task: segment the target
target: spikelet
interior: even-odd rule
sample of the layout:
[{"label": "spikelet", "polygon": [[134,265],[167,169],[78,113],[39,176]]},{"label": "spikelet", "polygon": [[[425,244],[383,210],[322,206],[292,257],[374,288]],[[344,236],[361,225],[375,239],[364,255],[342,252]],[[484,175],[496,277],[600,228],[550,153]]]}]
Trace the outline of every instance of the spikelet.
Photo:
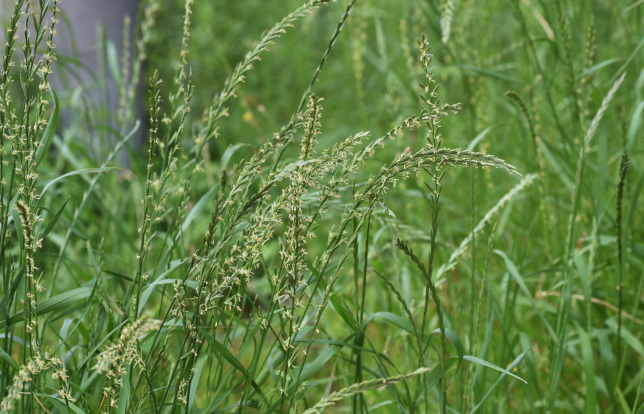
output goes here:
[{"label": "spikelet", "polygon": [[620,177],[617,188],[617,206],[616,217],[618,261],[618,302],[618,324],[617,333],[618,337],[617,346],[617,354],[618,360],[621,360],[622,347],[621,346],[622,313],[623,301],[623,288],[625,268],[623,245],[623,228],[622,209],[624,194],[624,188],[629,167],[630,160],[625,148],[621,158],[619,177]]},{"label": "spikelet", "polygon": [[454,250],[445,264],[441,265],[437,272],[436,278],[438,284],[444,274],[455,267],[456,261],[466,250],[473,237],[473,232],[479,233],[491,220],[493,216],[519,193],[532,184],[532,182],[539,176],[536,174],[528,174],[493,206],[484,216],[475,227],[473,231],[465,237],[457,249]]},{"label": "spikelet", "polygon": [[371,380],[355,384],[332,393],[328,396],[320,401],[314,406],[305,411],[303,414],[320,414],[324,408],[330,406],[343,399],[358,394],[363,393],[369,390],[381,388],[390,384],[394,384],[409,378],[429,372],[429,368],[420,368],[408,374],[393,377]]},{"label": "spikelet", "polygon": [[514,91],[508,91],[505,95],[506,99],[510,100],[520,111],[525,117],[527,121],[532,135],[534,140],[535,130],[534,123],[531,115],[524,101],[520,95]]},{"label": "spikelet", "polygon": [[[537,128],[532,116],[528,110],[527,106],[519,94],[513,91],[508,91],[506,94],[506,98],[510,100],[522,113],[526,119],[528,123],[535,153],[535,161],[539,175],[539,184],[538,188],[540,199],[540,206],[544,227],[545,239],[550,240],[550,218],[548,213],[545,183],[545,170],[540,143],[540,138],[537,134]],[[546,248],[547,252],[549,249],[549,244]]]},{"label": "spikelet", "polygon": [[[39,87],[38,100],[38,111],[35,123],[36,128],[33,151],[38,148],[39,142],[38,132],[44,130],[47,125],[47,120],[44,118],[45,108],[48,102],[45,98],[45,93],[50,91],[49,79],[49,75],[53,73],[52,64],[56,59],[54,37],[56,34],[56,25],[59,21],[57,15],[60,11],[58,4],[59,0],[54,0],[52,9],[51,24],[44,29],[49,31],[43,56],[39,63],[41,76]],[[35,166],[32,162],[31,169],[32,175],[35,174]]]},{"label": "spikelet", "polygon": [[310,158],[315,146],[317,142],[317,137],[320,133],[321,123],[320,125],[321,114],[323,109],[320,104],[323,100],[323,98],[319,98],[312,94],[311,94],[308,105],[308,113],[304,128],[304,137],[302,141],[302,146],[300,158],[302,161],[306,161]]},{"label": "spikelet", "polygon": [[75,401],[72,397],[67,387],[67,376],[65,368],[61,360],[44,353],[42,356],[37,354],[24,365],[20,367],[20,369],[14,378],[13,383],[8,387],[6,395],[0,404],[0,414],[9,414],[12,410],[14,401],[20,399],[21,395],[25,393],[25,388],[36,378],[42,373],[53,368],[52,378],[58,380],[62,386],[59,391],[59,395],[64,399],[71,402]]},{"label": "spikelet", "polygon": [[117,112],[117,119],[119,122],[123,122],[127,105],[128,94],[127,93],[127,86],[130,73],[130,63],[131,59],[130,46],[130,34],[131,18],[126,15],[123,21],[123,25],[122,36],[123,40],[121,62],[121,83],[119,89],[119,102]]},{"label": "spikelet", "polygon": [[445,45],[449,41],[451,33],[451,29],[454,16],[455,0],[444,0],[441,9],[441,18],[440,23],[442,37],[441,40]]},{"label": "spikelet", "polygon": [[24,241],[25,249],[29,251],[29,250],[33,250],[33,241],[34,243],[33,228],[31,222],[31,212],[29,207],[21,200],[16,200],[15,206],[17,211],[18,211],[22,226]]},{"label": "spikelet", "polygon": [[[262,52],[266,51],[271,44],[284,33],[288,27],[292,27],[293,23],[298,19],[329,3],[331,0],[312,0],[297,9],[282,20],[270,29],[266,33],[252,50],[246,54],[244,60],[237,65],[230,78],[227,79],[223,89],[215,99],[213,105],[207,110],[206,119],[206,124],[196,139],[198,144],[202,145],[216,134],[215,125],[218,120],[227,115],[227,110],[224,106],[229,99],[234,96],[234,92],[237,86],[244,81],[245,73],[251,70],[253,63],[259,60]],[[304,97],[308,97],[308,91]]]},{"label": "spikelet", "polygon": [[138,340],[149,332],[160,329],[160,322],[142,317],[123,328],[118,342],[106,347],[97,357],[94,369],[100,374],[105,373],[108,379],[104,391],[105,398],[109,398],[109,406],[115,406],[118,390],[122,384],[122,377],[126,372],[127,366],[134,362],[141,370],[145,369],[145,364],[138,350]]},{"label": "spikelet", "polygon": [[[124,128],[129,128],[131,122],[136,115],[134,109],[136,94],[141,77],[142,66],[147,59],[148,46],[152,37],[153,27],[156,22],[156,16],[159,9],[159,0],[148,0],[145,4],[139,30],[140,34],[136,40],[136,51],[132,63],[132,74],[131,81],[127,88],[123,85],[124,90],[122,98],[124,103],[123,116],[124,121],[123,124]],[[127,80],[123,77],[122,81],[124,85]],[[126,129],[122,130],[124,136],[127,129]]]},{"label": "spikelet", "polygon": [[587,149],[595,134],[603,116],[624,79],[627,73],[623,73],[619,79],[617,79],[608,93],[603,100],[601,105],[598,111],[594,117],[585,135],[584,140]]},{"label": "spikelet", "polygon": [[175,84],[180,84],[185,81],[187,77],[185,71],[186,67],[188,63],[187,59],[188,53],[188,45],[190,37],[190,29],[192,12],[193,0],[186,0],[185,4],[184,19],[182,40],[179,61],[177,65],[177,71],[175,79]]},{"label": "spikelet", "polygon": [[[588,71],[591,68],[595,61],[595,55],[597,43],[595,22],[594,15],[591,14],[585,41],[585,61],[583,71],[584,72]],[[587,82],[588,76],[586,76],[580,81],[583,83]]]},{"label": "spikelet", "polygon": [[364,69],[365,67],[363,58],[366,51],[367,35],[367,23],[366,19],[356,16],[352,25],[349,26],[351,40],[350,44],[351,44],[353,68],[356,90],[359,98],[363,100],[365,96],[364,85]]},{"label": "spikelet", "polygon": [[414,65],[415,63],[414,59],[410,45],[412,44],[409,38],[409,31],[407,18],[400,18],[399,27],[401,38],[400,40],[402,52],[406,62],[408,71],[411,73],[413,73],[415,69]]},{"label": "spikelet", "polygon": [[389,289],[394,295],[402,307],[408,318],[412,326],[413,331],[415,336],[418,341],[418,346],[422,353],[423,346],[422,348],[421,338],[419,334],[413,317],[412,312],[402,295],[390,280],[384,275],[374,270],[374,272],[380,279]]}]

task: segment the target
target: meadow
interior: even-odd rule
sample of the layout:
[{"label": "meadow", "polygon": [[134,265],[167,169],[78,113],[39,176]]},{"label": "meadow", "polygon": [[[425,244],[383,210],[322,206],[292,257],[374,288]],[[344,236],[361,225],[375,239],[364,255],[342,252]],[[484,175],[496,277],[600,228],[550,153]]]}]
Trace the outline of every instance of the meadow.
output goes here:
[{"label": "meadow", "polygon": [[[98,71],[80,62],[72,37],[58,36],[56,30],[67,24],[64,1],[16,0],[11,13],[3,16],[3,53],[0,86],[0,413],[212,414],[217,413],[644,413],[644,209],[641,203],[644,180],[644,0],[308,0],[261,1],[142,0],[139,15],[125,17],[122,46],[105,39],[97,44]],[[59,54],[56,44],[71,43],[71,55]]]}]

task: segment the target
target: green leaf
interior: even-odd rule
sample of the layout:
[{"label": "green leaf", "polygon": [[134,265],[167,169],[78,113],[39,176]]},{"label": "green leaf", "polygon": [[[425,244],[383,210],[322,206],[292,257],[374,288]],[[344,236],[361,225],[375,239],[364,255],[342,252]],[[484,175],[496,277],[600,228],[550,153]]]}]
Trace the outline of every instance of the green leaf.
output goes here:
[{"label": "green leaf", "polygon": [[[311,343],[316,344],[337,345],[369,353],[375,353],[373,350],[359,346],[355,345],[355,344],[342,341],[334,340],[315,340]],[[308,339],[304,340],[297,340],[293,342],[297,343],[309,343]]]},{"label": "green leaf", "polygon": [[[52,404],[59,412],[64,413],[72,412],[76,414],[87,414],[83,410],[76,405],[70,401],[66,402],[64,399],[50,395],[37,393],[36,395],[50,399]],[[69,406],[69,411],[67,408],[67,403]]]},{"label": "green leaf", "polygon": [[609,83],[614,83],[617,79],[626,69],[631,62],[637,55],[639,51],[644,45],[644,37],[642,37],[642,38],[638,44],[629,56],[626,61],[618,70],[611,79]]},{"label": "green leaf", "polygon": [[[474,414],[483,404],[487,399],[500,384],[507,374],[504,371],[502,374],[492,386],[485,395],[478,403],[468,414]],[[521,361],[527,352],[528,352],[532,349],[528,348],[521,353],[508,367],[507,370],[513,370]]]},{"label": "green leaf", "polygon": [[[331,295],[330,300],[332,307],[345,322],[354,330],[358,330],[354,320],[347,312],[340,300],[336,295]],[[314,275],[319,282],[319,288],[323,293],[327,288],[327,284],[325,280],[321,278],[320,274],[317,270],[311,263],[307,261],[307,267]]]},{"label": "green leaf", "polygon": [[613,64],[624,60],[624,58],[612,58],[596,64],[591,67],[587,70],[581,73],[575,77],[575,80],[579,80],[603,68]]},{"label": "green leaf", "polygon": [[410,321],[407,319],[389,312],[376,312],[365,319],[362,323],[362,330],[365,331],[368,324],[374,319],[379,318],[391,323],[408,332],[409,333],[414,334],[413,328]]},{"label": "green leaf", "polygon": [[40,237],[44,239],[51,231],[57,222],[61,215],[63,211],[71,196],[70,195],[63,205],[55,215],[50,221],[46,228]]},{"label": "green leaf", "polygon": [[241,148],[245,147],[246,146],[250,146],[250,144],[241,143],[243,144],[239,144],[231,145],[229,146],[224,153],[221,158],[221,168],[223,169],[227,168],[228,163],[230,159],[234,154],[236,152]]},{"label": "green leaf", "polygon": [[485,367],[490,368],[503,373],[511,376],[527,384],[527,381],[515,375],[509,371],[499,367],[491,363],[478,358],[473,356],[464,356],[465,360]]},{"label": "green leaf", "polygon": [[522,85],[526,84],[522,80],[505,75],[499,73],[491,70],[480,68],[476,66],[467,64],[456,64],[457,67],[494,78],[512,83]]},{"label": "green leaf", "polygon": [[632,412],[629,406],[629,404],[626,400],[622,392],[619,388],[616,388],[616,393],[619,399],[620,405],[622,410],[624,414],[632,414]]},{"label": "green leaf", "polygon": [[[637,338],[634,334],[629,331],[626,327],[622,325],[621,330],[621,336],[624,341],[628,345],[641,356],[644,357],[644,346]],[[616,334],[617,332],[617,322],[611,318],[606,321],[607,326]]]},{"label": "green leaf", "polygon": [[130,386],[131,378],[131,369],[128,369],[126,373],[123,375],[122,380],[121,386],[119,390],[117,414],[127,414],[130,402],[131,392]]},{"label": "green leaf", "polygon": [[16,228],[16,235],[18,239],[20,246],[22,246],[24,242],[23,240],[24,236],[23,237],[22,223],[19,215],[16,209],[12,207],[11,212],[11,216],[13,220],[15,228]]},{"label": "green leaf", "polygon": [[20,369],[20,367],[12,357],[3,350],[5,349],[0,348],[0,355],[17,373]]},{"label": "green leaf", "polygon": [[264,396],[264,395],[261,389],[257,384],[250,376],[250,375],[246,369],[241,363],[229,350],[213,337],[211,340],[211,344],[216,352],[218,353],[227,361],[243,374],[246,379],[252,381],[251,384],[253,388],[257,391],[259,395]]},{"label": "green leaf", "polygon": [[542,321],[550,334],[553,340],[556,336],[556,334],[551,326],[541,311],[536,305],[533,296],[528,289],[521,275],[518,270],[514,264],[504,252],[499,250],[494,250],[494,253],[498,255],[504,259],[507,268],[510,274],[514,279],[517,284],[524,295],[530,302],[534,310]]},{"label": "green leaf", "polygon": [[498,124],[496,125],[492,125],[488,127],[476,136],[470,143],[466,149],[468,151],[473,151],[481,140],[492,130],[500,126],[502,126],[502,124]]},{"label": "green leaf", "polygon": [[592,346],[591,339],[587,332],[574,320],[578,334],[581,346],[582,356],[584,367],[586,391],[585,393],[586,397],[586,414],[596,414],[597,399],[595,379],[595,364]]},{"label": "green leaf", "polygon": [[[437,385],[439,381],[444,377],[443,373],[441,369],[441,365],[439,364],[435,367],[427,374],[426,379],[428,389],[431,389]],[[457,358],[455,357],[449,357],[445,362],[446,371],[450,369],[452,365],[456,362]]]},{"label": "green leaf", "polygon": [[[409,320],[389,312],[378,312],[373,314],[362,322],[362,331],[366,331],[366,328],[369,323],[376,318],[384,319],[384,320],[393,324],[413,335],[415,335],[413,328]],[[424,342],[429,344],[430,348],[431,348],[438,354],[439,352],[431,342],[429,336],[425,335],[423,339]]]},{"label": "green leaf", "polygon": [[[76,330],[80,326],[88,312],[94,302],[94,298],[99,287],[99,281],[101,274],[98,268],[96,271],[99,276],[97,278],[94,282],[92,289],[86,304],[83,312],[72,329],[68,333],[65,329],[65,332],[61,331],[60,337],[61,341],[59,348],[63,347],[65,342]],[[65,321],[64,327],[66,326],[68,329],[67,321]],[[91,248],[87,250],[91,253]]]},{"label": "green leaf", "polygon": [[631,193],[631,200],[626,218],[624,225],[625,231],[625,239],[628,239],[628,235],[630,232],[631,224],[633,217],[634,213],[638,210],[639,201],[639,197],[644,187],[644,170],[641,171],[637,184],[634,189]]},{"label": "green leaf", "polygon": [[[91,294],[93,288],[87,287],[82,287],[62,293],[61,294],[37,304],[37,315],[42,316],[49,313],[67,310],[71,308]],[[9,325],[17,323],[23,320],[23,315],[24,311],[20,311],[9,318]],[[6,325],[6,320],[0,320],[0,328],[4,328]]]},{"label": "green leaf", "polygon": [[[17,290],[21,279],[24,273],[24,267],[20,267],[15,277],[14,278],[9,292],[5,292],[5,294],[0,301],[0,314],[4,314],[7,303],[7,298],[12,296]],[[8,274],[6,277],[10,277]]]},{"label": "green leaf", "polygon": [[[84,360],[78,366],[77,370],[81,370],[85,365],[94,355],[103,344],[110,339],[113,334],[120,331],[123,326],[129,322],[132,317],[125,320],[106,335],[102,338],[100,342],[89,352]],[[80,389],[86,389],[86,385],[84,381]]]},{"label": "green leaf", "polygon": [[178,279],[165,279],[165,277],[173,273],[176,269],[185,264],[189,262],[192,259],[186,259],[176,263],[163,273],[152,283],[146,287],[141,296],[138,308],[138,312],[141,313],[147,303],[149,298],[156,286],[164,284],[174,283]]},{"label": "green leaf", "polygon": [[644,110],[644,101],[638,102],[638,104],[634,112],[630,122],[627,137],[627,148],[632,148],[633,143],[634,143],[642,124],[642,113]]},{"label": "green leaf", "polygon": [[[612,351],[612,345],[609,337],[609,332],[605,330],[598,330],[592,334],[596,335],[599,341],[599,346],[600,360],[604,382],[606,383],[606,388],[609,390],[615,389],[615,383],[614,374],[616,370],[616,363],[614,355]],[[609,396],[614,404],[614,393],[609,391]]]},{"label": "green leaf", "polygon": [[303,370],[300,376],[300,382],[305,382],[311,379],[318,372],[323,368],[330,358],[331,359],[342,347],[337,345],[332,345],[324,351],[312,362],[306,365]]},{"label": "green leaf", "polygon": [[190,387],[189,398],[189,404],[188,408],[187,413],[190,413],[193,405],[201,376],[203,372],[203,368],[206,361],[207,361],[208,355],[202,355],[197,361],[194,368],[193,377],[191,381]]},{"label": "green leaf", "polygon": [[[328,360],[332,358],[342,347],[337,345],[332,345],[324,351],[312,362],[306,365],[301,373],[302,374],[294,374],[295,379],[299,377],[299,383],[293,383],[286,392],[289,395],[293,395],[296,390],[296,385],[299,389],[299,384],[310,380],[318,371],[324,367]],[[266,414],[271,413],[277,409],[281,402],[279,398],[277,401],[262,413]]]},{"label": "green leaf", "polygon": [[103,168],[93,168],[77,170],[60,176],[50,181],[46,184],[41,192],[41,197],[52,185],[61,180],[70,176],[92,173],[98,173],[112,171],[130,171],[125,169],[114,167],[105,167]]},{"label": "green leaf", "polygon": [[219,186],[213,186],[207,193],[202,196],[200,200],[196,203],[186,218],[183,224],[181,229],[185,232],[188,227],[195,219],[200,214],[212,203],[217,193]]},{"label": "green leaf", "polygon": [[[445,331],[445,335],[455,347],[457,352],[458,359],[457,370],[459,369],[461,365],[464,358],[464,348],[457,334],[450,330],[446,328]],[[435,329],[432,333],[441,333],[440,329]]]},{"label": "green leaf", "polygon": [[[373,320],[377,318],[383,319],[388,322],[393,324],[413,335],[415,335],[411,322],[407,319],[389,312],[377,312],[365,319],[362,324],[362,330],[365,331],[368,324]],[[446,328],[446,336],[455,347],[458,355],[458,367],[462,362],[464,354],[463,349],[464,349],[460,340],[456,334],[450,330]],[[426,334],[423,339],[424,342],[429,344],[432,349],[438,353],[438,351],[430,341],[431,337]],[[432,333],[440,333],[439,328]]]}]

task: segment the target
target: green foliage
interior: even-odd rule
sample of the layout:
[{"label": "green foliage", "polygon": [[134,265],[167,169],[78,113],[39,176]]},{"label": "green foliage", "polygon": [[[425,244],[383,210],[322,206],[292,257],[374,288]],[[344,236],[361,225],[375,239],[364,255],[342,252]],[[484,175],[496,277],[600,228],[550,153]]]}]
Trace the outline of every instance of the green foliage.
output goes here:
[{"label": "green foliage", "polygon": [[[94,74],[73,56],[57,55],[55,29],[63,13],[55,0],[17,1],[6,21],[0,90],[0,409],[4,413],[176,413],[465,412],[642,412],[644,378],[641,299],[644,292],[642,132],[644,100],[642,2],[502,1],[445,0],[363,1],[298,0],[266,1],[143,0],[138,16],[125,17],[123,55],[106,40],[97,47],[102,66]],[[60,85],[51,89],[52,71]],[[137,113],[138,101],[150,115]]]}]

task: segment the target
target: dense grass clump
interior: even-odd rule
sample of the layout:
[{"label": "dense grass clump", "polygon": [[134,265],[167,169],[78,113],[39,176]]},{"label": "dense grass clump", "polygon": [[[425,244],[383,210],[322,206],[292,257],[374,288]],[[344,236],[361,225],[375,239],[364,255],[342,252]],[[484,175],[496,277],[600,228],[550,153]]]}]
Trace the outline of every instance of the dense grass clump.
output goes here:
[{"label": "dense grass clump", "polygon": [[[66,17],[57,0],[17,1],[6,21],[0,90],[0,413],[361,413],[642,412],[644,375],[641,300],[644,290],[642,131],[644,72],[641,52],[644,3],[432,0],[309,2],[143,0],[138,16],[125,16],[122,55],[107,40],[98,45],[99,73],[56,51],[56,29]],[[110,84],[115,83],[119,99],[112,103]]]}]

